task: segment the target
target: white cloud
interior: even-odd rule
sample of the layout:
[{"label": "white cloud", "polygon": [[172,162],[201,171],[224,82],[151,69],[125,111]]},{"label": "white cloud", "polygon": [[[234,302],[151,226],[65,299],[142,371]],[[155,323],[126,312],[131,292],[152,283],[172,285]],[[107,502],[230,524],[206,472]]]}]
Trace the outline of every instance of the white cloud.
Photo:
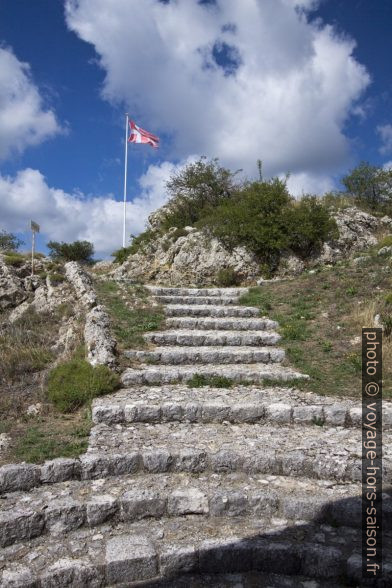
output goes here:
[{"label": "white cloud", "polygon": [[293,196],[300,197],[306,194],[321,195],[334,189],[334,182],[329,175],[319,175],[303,173],[297,173],[289,176],[287,183],[288,190]]},{"label": "white cloud", "polygon": [[387,171],[392,170],[392,160],[390,161],[389,161],[383,164],[383,169]]},{"label": "white cloud", "polygon": [[381,138],[382,144],[379,150],[381,154],[387,154],[392,152],[392,124],[382,125],[377,127],[377,131]]},{"label": "white cloud", "polygon": [[[153,0],[66,0],[66,16],[68,27],[82,39],[94,46],[106,75],[101,95],[113,103],[125,103],[136,119],[151,131],[170,134],[171,142],[164,147],[168,158],[182,158],[193,152],[218,157],[224,164],[234,168],[242,167],[248,173],[255,175],[257,158],[262,158],[266,175],[284,173],[289,170],[296,175],[322,176],[343,167],[349,155],[349,144],[343,130],[345,122],[358,106],[357,101],[370,81],[368,71],[353,58],[354,41],[338,35],[333,27],[309,22],[299,7],[310,10],[316,4],[310,0],[227,0],[212,4],[200,4],[194,0],[175,0],[167,4]],[[235,76],[216,63],[217,52],[235,58],[232,64]]]},{"label": "white cloud", "polygon": [[45,108],[42,97],[32,79],[29,64],[20,62],[9,48],[0,47],[0,159],[4,159],[15,153],[21,153],[29,146],[37,145],[61,131],[53,111]]},{"label": "white cloud", "polygon": [[[38,170],[28,168],[21,171],[14,177],[0,176],[0,229],[16,232],[26,232],[31,218],[38,221],[46,238],[59,241],[89,240],[93,242],[98,256],[107,256],[122,245],[122,233],[123,203],[115,200],[110,195],[102,197],[87,197],[79,193],[71,194],[49,186],[44,177]],[[166,162],[158,166],[151,165],[143,176],[139,179],[140,191],[137,197],[127,204],[127,235],[140,233],[144,228],[149,214],[166,202],[165,183],[172,173],[191,159],[176,165]]]}]

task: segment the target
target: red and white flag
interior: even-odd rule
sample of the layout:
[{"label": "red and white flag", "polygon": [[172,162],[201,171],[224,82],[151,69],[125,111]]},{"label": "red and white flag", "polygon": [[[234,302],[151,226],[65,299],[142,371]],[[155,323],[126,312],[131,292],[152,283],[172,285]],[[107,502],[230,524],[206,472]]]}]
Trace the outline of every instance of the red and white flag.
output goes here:
[{"label": "red and white flag", "polygon": [[159,138],[151,133],[143,129],[134,123],[131,119],[129,122],[130,130],[130,135],[127,142],[135,143],[139,143],[148,144],[155,148],[159,147]]}]

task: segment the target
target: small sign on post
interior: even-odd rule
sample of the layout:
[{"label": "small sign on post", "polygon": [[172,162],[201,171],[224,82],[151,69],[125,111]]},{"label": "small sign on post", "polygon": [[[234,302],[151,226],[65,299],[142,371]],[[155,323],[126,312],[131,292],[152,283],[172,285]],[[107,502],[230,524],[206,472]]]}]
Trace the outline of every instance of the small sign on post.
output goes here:
[{"label": "small sign on post", "polygon": [[32,241],[32,267],[31,274],[33,277],[34,273],[34,262],[35,244],[35,237],[36,233],[40,232],[40,228],[39,224],[31,220]]}]

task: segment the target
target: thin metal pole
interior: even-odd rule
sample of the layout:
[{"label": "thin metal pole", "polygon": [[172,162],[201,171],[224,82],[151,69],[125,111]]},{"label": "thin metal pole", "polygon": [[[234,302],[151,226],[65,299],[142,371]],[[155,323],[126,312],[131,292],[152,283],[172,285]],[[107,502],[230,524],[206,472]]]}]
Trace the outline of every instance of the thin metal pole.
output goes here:
[{"label": "thin metal pole", "polygon": [[31,274],[33,277],[34,273],[34,261],[35,243],[35,232],[33,229],[32,234],[32,263]]},{"label": "thin metal pole", "polygon": [[126,241],[126,211],[127,189],[127,170],[128,148],[128,124],[129,120],[128,113],[126,113],[125,141],[125,152],[124,175],[124,191],[123,214],[123,247],[125,247]]}]

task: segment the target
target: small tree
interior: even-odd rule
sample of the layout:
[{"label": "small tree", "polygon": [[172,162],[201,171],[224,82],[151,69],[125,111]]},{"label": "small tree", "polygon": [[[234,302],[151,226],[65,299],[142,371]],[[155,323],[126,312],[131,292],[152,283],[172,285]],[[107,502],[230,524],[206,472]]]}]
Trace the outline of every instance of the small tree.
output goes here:
[{"label": "small tree", "polygon": [[77,261],[83,263],[92,263],[93,261],[94,247],[92,243],[87,241],[77,241],[70,243],[51,241],[46,245],[50,251],[49,254],[52,259],[62,261]]},{"label": "small tree", "polygon": [[4,230],[0,230],[0,251],[16,251],[20,246],[24,244],[24,241],[21,240],[13,234],[9,233]]},{"label": "small tree", "polygon": [[234,182],[234,177],[240,170],[234,173],[218,164],[218,158],[208,161],[204,156],[196,162],[189,164],[170,178],[166,185],[170,200],[170,205],[160,224],[165,229],[175,226],[179,228],[195,224],[207,208],[214,207],[226,199],[230,197],[235,187]]},{"label": "small tree", "polygon": [[342,182],[348,192],[358,200],[367,204],[374,210],[378,205],[392,202],[392,170],[385,170],[377,166],[372,165],[367,162],[361,162],[358,166],[342,179]]},{"label": "small tree", "polygon": [[338,237],[339,232],[335,221],[330,215],[325,205],[315,196],[305,196],[286,210],[285,217],[286,229],[289,236],[289,246],[292,251],[305,258],[320,248],[325,241],[331,238]]},{"label": "small tree", "polygon": [[254,182],[245,186],[236,194],[212,210],[200,220],[199,224],[207,233],[219,239],[229,250],[239,245],[244,246],[259,256],[272,268],[276,265],[280,252],[289,245],[289,237],[285,225],[285,217],[284,213],[292,200],[284,181],[276,178],[270,180]]}]

